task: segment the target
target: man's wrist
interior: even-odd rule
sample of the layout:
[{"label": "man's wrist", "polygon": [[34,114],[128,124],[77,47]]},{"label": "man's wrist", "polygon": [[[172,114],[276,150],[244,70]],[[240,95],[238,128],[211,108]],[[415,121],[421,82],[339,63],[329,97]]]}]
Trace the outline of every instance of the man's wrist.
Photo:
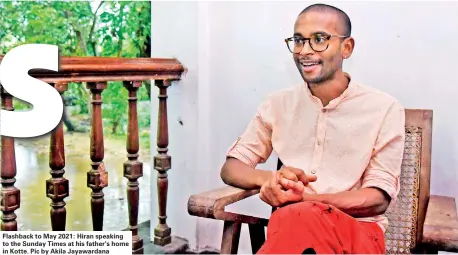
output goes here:
[{"label": "man's wrist", "polygon": [[264,170],[256,169],[257,172],[256,185],[259,189],[260,188],[269,180],[271,172],[269,171]]},{"label": "man's wrist", "polygon": [[314,201],[318,202],[325,203],[327,199],[327,194],[311,194],[304,190],[302,197],[302,201]]}]

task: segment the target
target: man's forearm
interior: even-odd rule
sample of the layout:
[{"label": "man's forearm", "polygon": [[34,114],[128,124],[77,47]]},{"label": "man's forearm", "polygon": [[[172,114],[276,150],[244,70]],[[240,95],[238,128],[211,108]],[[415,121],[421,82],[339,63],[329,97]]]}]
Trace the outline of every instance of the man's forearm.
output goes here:
[{"label": "man's forearm", "polygon": [[270,175],[270,171],[260,170],[254,168],[234,158],[229,158],[225,163],[222,168],[221,173],[221,177],[224,183],[228,185],[244,189],[258,189],[269,179]]},{"label": "man's forearm", "polygon": [[332,205],[344,212],[355,218],[370,217],[382,214],[385,212],[389,204],[389,197],[382,191],[375,188],[363,188],[363,189],[351,191],[347,191],[331,194],[304,194],[304,201],[316,201]]}]

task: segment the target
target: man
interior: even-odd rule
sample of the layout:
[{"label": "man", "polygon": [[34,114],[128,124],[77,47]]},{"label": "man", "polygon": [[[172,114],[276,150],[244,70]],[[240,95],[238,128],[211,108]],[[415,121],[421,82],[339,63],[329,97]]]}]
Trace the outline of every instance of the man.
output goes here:
[{"label": "man", "polygon": [[[294,26],[294,36],[285,40],[296,65],[305,83],[273,93],[261,104],[246,130],[231,147],[221,171],[221,177],[226,184],[246,189],[260,189],[260,198],[277,209],[272,215],[269,222],[266,242],[257,253],[295,254],[306,253],[385,253],[384,232],[389,224],[384,214],[390,204],[394,202],[399,191],[399,178],[404,145],[405,112],[399,102],[387,94],[354,81],[348,73],[342,71],[343,60],[351,56],[355,43],[351,35],[351,22],[347,15],[339,9],[328,5],[316,4],[308,7],[300,13]],[[256,169],[257,164],[265,162],[274,151],[284,165],[280,171],[268,171]]]}]

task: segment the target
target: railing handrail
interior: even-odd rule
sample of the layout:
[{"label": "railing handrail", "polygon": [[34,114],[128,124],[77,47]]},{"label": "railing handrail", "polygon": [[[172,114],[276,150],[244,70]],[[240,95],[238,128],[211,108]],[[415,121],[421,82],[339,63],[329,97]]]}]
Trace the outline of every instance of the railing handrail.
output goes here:
[{"label": "railing handrail", "polygon": [[[49,83],[70,82],[92,82],[115,81],[123,81],[128,80],[132,81],[155,80],[180,80],[182,75],[186,71],[185,67],[175,58],[130,58],[108,57],[66,57],[64,56],[59,59],[59,72],[40,69],[34,69],[28,72],[31,76]],[[0,63],[4,56],[0,54]]]}]

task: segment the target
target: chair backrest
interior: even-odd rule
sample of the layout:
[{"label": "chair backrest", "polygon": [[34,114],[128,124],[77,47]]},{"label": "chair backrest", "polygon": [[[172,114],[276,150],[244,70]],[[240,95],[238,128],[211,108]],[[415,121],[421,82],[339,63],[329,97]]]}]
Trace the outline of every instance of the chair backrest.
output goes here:
[{"label": "chair backrest", "polygon": [[[432,110],[414,109],[406,109],[405,138],[404,157],[403,157],[400,181],[401,188],[396,203],[390,205],[390,206],[385,214],[389,221],[389,226],[385,233],[386,253],[391,254],[409,254],[415,251],[416,246],[422,238],[423,226],[430,194],[431,151],[432,135]],[[277,170],[281,168],[283,164],[279,158],[277,166]],[[272,211],[276,210],[273,207]]]},{"label": "chair backrest", "polygon": [[427,206],[430,195],[431,152],[432,138],[432,120],[433,114],[431,110],[406,109],[406,120],[405,129],[406,135],[400,182],[401,188],[396,203],[391,205],[385,214],[389,220],[389,226],[385,233],[386,253],[407,254],[414,252],[416,245],[422,240],[423,226],[425,218]]}]

